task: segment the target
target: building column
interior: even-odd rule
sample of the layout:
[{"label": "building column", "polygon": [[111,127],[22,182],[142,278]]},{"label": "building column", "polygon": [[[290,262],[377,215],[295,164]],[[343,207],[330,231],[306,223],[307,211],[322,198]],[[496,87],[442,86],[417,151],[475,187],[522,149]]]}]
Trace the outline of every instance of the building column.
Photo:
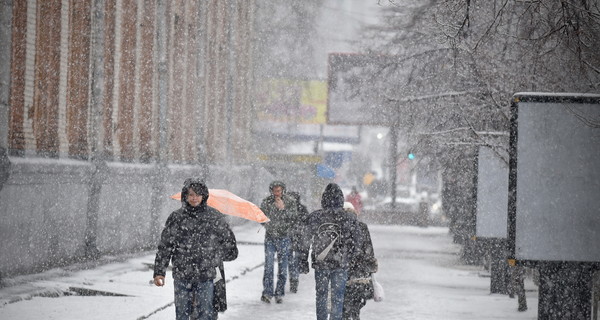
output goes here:
[{"label": "building column", "polygon": [[[4,63],[0,65],[0,192],[9,176],[10,164],[8,157],[8,146],[9,108],[11,63]],[[13,9],[12,0],[0,1],[0,43],[5,44],[0,47],[0,61],[11,61],[12,39],[12,15]]]}]

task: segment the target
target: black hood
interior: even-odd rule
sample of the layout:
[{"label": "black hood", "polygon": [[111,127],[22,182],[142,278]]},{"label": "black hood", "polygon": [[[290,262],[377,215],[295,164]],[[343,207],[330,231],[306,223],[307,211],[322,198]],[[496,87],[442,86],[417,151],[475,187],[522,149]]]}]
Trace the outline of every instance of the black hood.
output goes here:
[{"label": "black hood", "polygon": [[[208,197],[209,197],[209,192],[207,187],[201,179],[193,178],[189,178],[185,180],[183,188],[181,194],[181,199],[182,205],[186,210],[197,211],[202,211],[206,210]],[[187,199],[188,192],[191,188],[195,193],[203,196],[201,204],[197,207],[192,207],[188,204]]]},{"label": "black hood", "polygon": [[337,184],[333,183],[329,183],[326,187],[322,195],[321,205],[323,209],[334,208],[342,208],[344,201],[344,197],[343,193],[341,189]]},{"label": "black hood", "polygon": [[294,191],[289,191],[291,192],[286,193],[294,199],[299,203],[301,197],[299,193]]},{"label": "black hood", "polygon": [[269,184],[269,189],[272,194],[273,189],[278,186],[282,187],[284,194],[285,192],[286,187],[285,184],[281,181],[276,181],[278,180],[271,182],[270,186]]}]

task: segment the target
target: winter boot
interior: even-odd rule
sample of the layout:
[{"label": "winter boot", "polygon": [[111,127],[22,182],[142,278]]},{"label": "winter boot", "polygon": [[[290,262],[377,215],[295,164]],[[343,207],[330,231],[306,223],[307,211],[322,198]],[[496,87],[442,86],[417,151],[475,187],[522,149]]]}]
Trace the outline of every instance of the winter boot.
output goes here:
[{"label": "winter boot", "polygon": [[299,281],[298,279],[290,279],[290,292],[295,293],[297,293]]}]

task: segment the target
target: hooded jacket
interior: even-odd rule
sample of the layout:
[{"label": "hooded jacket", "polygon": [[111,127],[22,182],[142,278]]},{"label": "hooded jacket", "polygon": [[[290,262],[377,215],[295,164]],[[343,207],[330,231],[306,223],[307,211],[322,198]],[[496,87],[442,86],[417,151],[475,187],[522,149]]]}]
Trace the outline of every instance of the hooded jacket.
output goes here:
[{"label": "hooded jacket", "polygon": [[[285,193],[285,184],[280,181],[274,181],[270,184],[269,188],[271,195],[262,200],[260,208],[270,220],[262,225],[266,228],[265,237],[271,239],[277,239],[291,236],[293,226],[296,220],[297,210],[297,205],[295,199]],[[273,189],[278,186],[282,187],[284,192],[282,195],[282,199],[286,208],[280,209],[275,206],[275,197],[272,193]]]},{"label": "hooded jacket", "polygon": [[[154,276],[160,275],[165,276],[169,262],[173,262],[173,279],[200,281],[206,281],[216,278],[216,268],[224,261],[231,261],[237,258],[238,252],[235,236],[222,213],[206,204],[209,196],[208,189],[204,183],[197,179],[187,179],[184,184],[181,195],[182,207],[170,214],[162,231],[154,268]],[[191,188],[196,193],[203,196],[201,204],[196,207],[191,207],[187,201],[187,196]]]},{"label": "hooded jacket", "polygon": [[299,201],[301,198],[299,192],[288,192],[288,195],[294,199],[296,203],[296,214],[291,231],[292,249],[297,252],[300,251],[300,247],[303,235],[306,231],[305,230],[305,223],[307,218],[309,214],[307,207]]},{"label": "hooded jacket", "polygon": [[360,229],[361,241],[361,246],[357,248],[355,253],[356,255],[350,262],[348,275],[349,279],[354,278],[366,278],[370,277],[372,273],[376,273],[378,270],[378,262],[375,256],[370,233],[367,225],[363,222],[358,221],[358,225]]},{"label": "hooded jacket", "polygon": [[[304,273],[308,273],[307,266],[308,253],[311,252],[312,267],[315,269],[339,269],[341,268],[348,269],[351,258],[355,256],[357,248],[359,248],[361,236],[356,217],[343,209],[344,198],[343,193],[338,185],[334,183],[330,183],[323,192],[321,201],[322,209],[312,212],[306,220],[306,226],[307,234],[301,248],[300,262],[301,268]],[[331,251],[330,256],[325,259],[318,258],[320,253],[315,251],[316,239],[320,229],[327,225],[335,224],[339,231],[339,236],[336,245],[337,247],[335,251]]]}]

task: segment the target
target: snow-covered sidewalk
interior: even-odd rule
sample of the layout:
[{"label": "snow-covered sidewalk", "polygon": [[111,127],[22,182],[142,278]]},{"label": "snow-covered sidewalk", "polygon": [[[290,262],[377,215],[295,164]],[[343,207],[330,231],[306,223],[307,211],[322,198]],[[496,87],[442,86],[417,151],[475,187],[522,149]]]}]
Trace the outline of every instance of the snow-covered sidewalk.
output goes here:
[{"label": "snow-covered sidewalk", "polygon": [[[459,246],[453,244],[447,228],[371,225],[370,229],[380,268],[378,279],[386,290],[386,299],[378,304],[370,300],[361,313],[363,319],[537,319],[537,289],[530,280],[526,281],[528,312],[517,312],[517,300],[501,294],[490,294],[490,275],[479,266],[465,266],[458,261]],[[132,319],[149,319],[153,320],[174,319],[172,278],[168,274],[166,286],[161,288],[150,285],[154,252],[147,253],[87,269],[68,270],[60,269],[12,280],[14,284],[0,289],[0,319]],[[222,320],[252,319],[259,318],[295,320],[315,319],[314,272],[301,276],[298,294],[286,293],[283,304],[264,304],[259,300],[262,289],[262,280],[264,253],[262,242],[265,232],[258,224],[248,223],[234,228],[239,244],[240,254],[237,260],[225,263],[228,295],[228,310],[218,317]],[[96,294],[91,296],[79,295],[82,293]]]}]

